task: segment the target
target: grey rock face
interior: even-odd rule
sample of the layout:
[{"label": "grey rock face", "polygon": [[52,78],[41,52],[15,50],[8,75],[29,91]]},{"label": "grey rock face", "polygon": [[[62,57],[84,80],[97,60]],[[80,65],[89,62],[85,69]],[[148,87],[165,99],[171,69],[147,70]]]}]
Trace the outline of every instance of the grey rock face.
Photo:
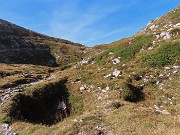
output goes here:
[{"label": "grey rock face", "polygon": [[14,64],[32,64],[39,65],[52,66],[56,66],[55,58],[51,55],[49,46],[45,44],[39,43],[40,44],[35,44],[30,41],[26,40],[28,38],[32,40],[43,39],[47,37],[39,34],[23,28],[0,19],[0,61],[1,63]]}]

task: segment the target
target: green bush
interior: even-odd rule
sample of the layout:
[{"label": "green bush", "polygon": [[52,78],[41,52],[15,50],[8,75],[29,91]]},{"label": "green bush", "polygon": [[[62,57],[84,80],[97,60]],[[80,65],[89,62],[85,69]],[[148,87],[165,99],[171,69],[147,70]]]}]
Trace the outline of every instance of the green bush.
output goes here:
[{"label": "green bush", "polygon": [[171,12],[170,14],[170,18],[171,20],[176,19],[178,19],[180,15],[180,13],[176,11],[177,12]]},{"label": "green bush", "polygon": [[162,45],[155,51],[145,55],[142,57],[142,61],[147,63],[149,66],[154,67],[161,67],[171,64],[175,63],[180,57],[180,43],[170,44],[171,43],[163,45]]},{"label": "green bush", "polygon": [[10,117],[6,116],[7,117],[3,117],[2,120],[0,117],[0,124],[7,123],[11,123],[11,121],[12,121]]},{"label": "green bush", "polygon": [[123,62],[127,62],[133,58],[134,58],[136,54],[140,51],[143,46],[145,49],[152,45],[153,37],[148,35],[140,35],[142,36],[135,37],[131,44],[129,45],[125,45],[118,47],[112,48],[100,54],[95,60],[97,64],[103,64],[105,60],[108,56],[109,52],[111,52],[117,57],[121,57],[121,61]]},{"label": "green bush", "polygon": [[109,50],[107,51],[106,51],[97,56],[95,60],[96,63],[102,65],[100,64],[104,64],[104,61],[107,57],[110,51],[111,52],[110,50]]}]

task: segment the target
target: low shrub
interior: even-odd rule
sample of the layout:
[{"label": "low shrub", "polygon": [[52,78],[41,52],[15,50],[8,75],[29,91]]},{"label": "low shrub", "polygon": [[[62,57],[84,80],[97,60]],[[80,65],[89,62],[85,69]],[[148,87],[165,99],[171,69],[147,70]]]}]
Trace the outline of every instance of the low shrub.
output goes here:
[{"label": "low shrub", "polygon": [[169,42],[168,44],[162,45],[155,51],[147,54],[142,57],[142,61],[147,63],[149,66],[154,67],[163,67],[167,65],[175,63],[179,58],[180,60],[180,43],[170,44]]},{"label": "low shrub", "polygon": [[143,46],[145,49],[152,45],[153,37],[154,36],[146,35],[140,35],[142,36],[135,37],[131,44],[125,45],[118,47],[112,48],[100,54],[95,60],[97,64],[104,64],[105,61],[108,56],[108,55],[111,51],[116,57],[121,57],[121,61],[123,62],[127,62],[131,60],[131,59],[135,57],[136,54],[140,51]]}]

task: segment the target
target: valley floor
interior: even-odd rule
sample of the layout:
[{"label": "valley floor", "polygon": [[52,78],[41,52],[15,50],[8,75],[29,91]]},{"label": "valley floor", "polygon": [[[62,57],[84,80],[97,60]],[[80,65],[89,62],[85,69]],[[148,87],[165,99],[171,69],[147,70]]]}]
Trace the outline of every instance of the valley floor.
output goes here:
[{"label": "valley floor", "polygon": [[[179,71],[171,76],[171,80],[163,80],[163,88],[158,84],[153,85],[144,82],[143,78],[139,81],[135,81],[134,83],[143,83],[140,81],[143,81],[145,85],[144,90],[143,88],[144,98],[142,101],[134,102],[125,101],[122,97],[121,90],[121,83],[128,74],[128,69],[121,70],[123,75],[112,78],[104,78],[105,73],[113,72],[115,67],[107,68],[109,67],[100,67],[92,64],[83,66],[80,64],[62,71],[57,68],[42,67],[27,65],[5,65],[1,64],[3,75],[1,79],[1,100],[1,107],[9,101],[10,101],[12,95],[23,91],[23,87],[32,86],[37,86],[42,83],[64,77],[68,77],[67,87],[71,96],[73,95],[70,100],[74,109],[74,113],[58,123],[48,126],[40,124],[31,123],[27,121],[17,120],[10,122],[12,128],[11,132],[24,135],[54,135],[93,135],[99,134],[116,135],[126,134],[149,135],[153,134],[160,135],[158,134],[169,135],[178,135],[180,132],[180,93]],[[1,111],[0,118],[1,123],[8,122],[8,118],[5,118],[5,113]],[[4,92],[8,94],[7,90],[13,91],[5,101],[3,93]],[[18,80],[22,80],[23,77],[27,81],[16,81]],[[22,76],[26,72],[26,77]],[[5,84],[7,80],[9,85]],[[6,66],[6,70],[2,67]],[[14,89],[8,89],[12,87]],[[19,91],[16,91],[18,87]],[[1,128],[2,131],[5,128]]]}]

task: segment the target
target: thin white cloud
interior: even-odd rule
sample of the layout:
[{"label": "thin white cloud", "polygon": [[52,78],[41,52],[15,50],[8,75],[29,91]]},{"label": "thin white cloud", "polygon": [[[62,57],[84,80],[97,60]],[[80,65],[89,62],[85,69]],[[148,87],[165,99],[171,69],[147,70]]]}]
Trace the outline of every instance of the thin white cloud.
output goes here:
[{"label": "thin white cloud", "polygon": [[104,7],[99,5],[93,6],[88,10],[84,12],[83,12],[78,9],[78,3],[79,1],[72,3],[69,6],[68,3],[62,6],[60,10],[53,11],[52,13],[53,17],[50,22],[50,33],[53,33],[53,35],[59,37],[71,40],[77,42],[81,41],[82,42],[84,43],[85,41],[84,40],[88,41],[90,39],[95,39],[95,37],[92,37],[98,34],[103,34],[102,30],[98,30],[95,24],[99,21],[111,14],[115,12],[119,9],[119,6],[115,5],[111,6],[105,5]]},{"label": "thin white cloud", "polygon": [[123,0],[120,2],[114,2],[114,4],[112,4],[106,1],[105,3],[97,3],[89,5],[89,7],[84,11],[82,11],[79,2],[81,2],[81,0],[76,0],[72,2],[72,1],[68,0],[67,2],[63,2],[63,3],[60,8],[53,11],[52,13],[52,17],[50,20],[49,25],[50,23],[49,33],[54,36],[70,40],[75,42],[79,42],[84,44],[88,44],[93,41],[96,40],[108,37],[109,36],[116,34],[116,33],[124,31],[124,28],[120,28],[113,30],[114,29],[110,30],[113,32],[109,32],[109,30],[101,28],[101,27],[98,22],[102,21],[102,25],[105,25],[105,27],[108,27],[102,20],[107,18],[110,15],[118,11],[123,9],[128,6],[132,6],[135,3],[137,3],[137,1],[129,2],[128,5]]}]

